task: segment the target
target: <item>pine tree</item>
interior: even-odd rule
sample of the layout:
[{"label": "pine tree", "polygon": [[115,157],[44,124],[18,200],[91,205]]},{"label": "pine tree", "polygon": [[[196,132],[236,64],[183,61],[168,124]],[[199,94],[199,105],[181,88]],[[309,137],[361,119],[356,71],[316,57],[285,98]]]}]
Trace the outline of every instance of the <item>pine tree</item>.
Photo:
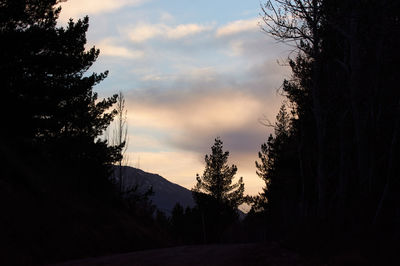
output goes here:
[{"label": "pine tree", "polygon": [[263,192],[261,193],[253,199],[254,203],[252,207],[253,211],[267,211],[268,205],[268,193],[270,189],[271,177],[274,176],[275,168],[274,163],[275,157],[273,145],[274,143],[274,138],[271,133],[266,143],[261,144],[261,150],[258,155],[260,162],[257,161],[255,162],[257,170],[256,172],[259,177],[265,182],[265,186],[263,188]]},{"label": "pine tree", "polygon": [[244,196],[243,197],[244,189],[243,177],[240,177],[237,183],[232,184],[235,175],[237,171],[236,165],[229,166],[227,163],[229,155],[228,151],[223,152],[223,142],[217,137],[214,144],[211,149],[213,153],[205,156],[206,167],[202,176],[198,174],[196,176],[197,184],[193,190],[196,192],[206,193],[215,199],[218,203],[227,204],[235,209],[246,200]]},{"label": "pine tree", "polygon": [[228,165],[229,151],[223,151],[223,143],[220,138],[216,138],[213,146],[211,147],[212,153],[205,156],[206,166],[202,176],[196,174],[197,183],[192,190],[198,212],[198,220],[201,224],[203,239],[204,243],[222,242],[226,228],[236,220],[238,220],[237,207],[248,199],[243,196],[244,190],[243,177],[240,177],[237,183],[232,183],[237,170],[236,165]]},{"label": "pine tree", "polygon": [[299,171],[297,158],[295,141],[294,137],[291,133],[292,129],[291,120],[289,115],[286,110],[286,106],[284,103],[280,109],[274,125],[274,137],[271,133],[266,143],[261,145],[261,150],[258,155],[260,162],[256,161],[257,174],[265,183],[262,193],[253,198],[253,204],[252,208],[254,212],[263,212],[268,218],[269,224],[273,224],[276,229],[279,226],[287,226],[294,221],[288,221],[286,214],[295,208],[294,203],[298,201],[299,195],[298,191],[299,183],[298,173]]},{"label": "pine tree", "polygon": [[[9,129],[0,132],[3,139],[8,139],[8,144],[1,147],[8,154],[6,159],[10,164],[16,160],[11,154],[26,165],[25,171],[34,176],[32,168],[42,163],[41,175],[59,181],[63,178],[76,188],[76,192],[83,194],[92,193],[101,194],[101,188],[106,186],[112,163],[119,159],[121,147],[111,147],[99,137],[115,116],[116,111],[108,111],[116,101],[116,95],[100,101],[92,87],[107,77],[107,71],[99,74],[87,72],[99,55],[99,50],[93,47],[86,51],[86,32],[88,28],[88,16],[74,23],[71,19],[66,27],[57,27],[57,21],[61,8],[57,7],[59,0],[2,0],[0,6],[0,60],[0,81],[3,95],[7,103],[0,106],[2,114],[6,114],[3,122]],[[8,175],[27,175],[26,173],[10,170]]]}]

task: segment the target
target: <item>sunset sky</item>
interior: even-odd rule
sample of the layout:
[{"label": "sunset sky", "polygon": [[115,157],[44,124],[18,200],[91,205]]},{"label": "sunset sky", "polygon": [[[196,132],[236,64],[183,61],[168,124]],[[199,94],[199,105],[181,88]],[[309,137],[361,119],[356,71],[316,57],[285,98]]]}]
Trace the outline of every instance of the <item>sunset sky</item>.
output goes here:
[{"label": "sunset sky", "polygon": [[262,32],[258,23],[261,22],[259,0],[204,0],[198,1],[166,0],[70,0],[64,4],[59,23],[64,24],[70,17],[76,19],[89,15],[88,47],[95,46],[101,50],[100,57],[90,71],[99,72],[110,70],[109,77],[94,88],[102,97],[109,96],[121,90],[126,98],[128,110],[129,134],[128,156],[131,165],[152,173],[156,173],[187,188],[194,187],[196,173],[202,174],[204,167],[204,155],[209,153],[215,138],[219,135],[224,143],[224,148],[230,151],[230,163],[238,166],[238,177],[243,176],[247,193],[255,194],[261,190],[263,183],[256,175],[255,162],[261,144],[266,141],[271,129],[260,124],[259,120],[265,118],[273,121],[283,99],[276,90],[289,75],[288,67],[282,66],[291,51],[289,47],[275,41]]}]

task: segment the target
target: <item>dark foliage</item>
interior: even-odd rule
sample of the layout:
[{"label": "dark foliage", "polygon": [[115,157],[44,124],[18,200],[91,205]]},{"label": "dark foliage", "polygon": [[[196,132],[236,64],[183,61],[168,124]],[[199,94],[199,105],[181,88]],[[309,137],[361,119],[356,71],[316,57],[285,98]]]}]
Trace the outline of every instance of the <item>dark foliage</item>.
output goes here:
[{"label": "dark foliage", "polygon": [[238,206],[248,199],[243,194],[245,188],[241,177],[237,183],[232,184],[237,168],[235,165],[229,166],[227,163],[229,155],[228,151],[223,152],[223,143],[218,137],[212,147],[212,153],[205,156],[206,167],[202,176],[197,175],[197,184],[192,190],[193,195],[196,205],[192,208],[188,207],[185,209],[178,203],[173,207],[170,223],[171,232],[175,238],[177,244],[199,244],[233,242],[239,242],[245,239],[239,231],[239,223]]},{"label": "dark foliage", "polygon": [[140,208],[144,209],[148,207],[135,202],[135,209],[131,200],[136,200],[131,194],[123,204],[110,181],[113,163],[120,160],[122,145],[110,146],[101,136],[116,114],[116,110],[110,110],[117,99],[117,95],[100,100],[92,87],[107,77],[107,72],[98,74],[87,72],[99,55],[99,50],[94,47],[85,50],[88,17],[74,22],[70,20],[65,28],[57,26],[57,19],[61,9],[56,7],[62,0],[0,0],[0,83],[3,99],[0,109],[4,126],[0,133],[2,141],[0,145],[0,208],[2,212],[0,223],[1,264],[7,265],[11,263],[26,264],[46,263],[64,259],[156,246],[163,242],[158,229],[153,226],[152,213],[142,210],[144,216],[150,216],[151,223],[146,223],[136,218]]},{"label": "dark foliage", "polygon": [[117,112],[106,112],[116,102],[117,96],[99,101],[92,87],[107,77],[107,72],[87,75],[88,70],[98,57],[100,51],[94,48],[85,51],[88,17],[76,22],[70,21],[66,28],[55,26],[60,9],[53,8],[59,1],[54,0],[38,1],[19,0],[15,1],[2,1],[0,8],[2,19],[0,26],[0,33],[2,41],[0,45],[0,79],[2,92],[7,103],[1,106],[7,130],[2,130],[1,135],[2,139],[7,139],[7,144],[2,144],[5,164],[11,166],[4,178],[16,179],[17,173],[26,176],[17,165],[23,164],[30,176],[36,175],[62,187],[68,187],[68,193],[75,193],[79,196],[101,194],[106,191],[112,163],[119,159],[121,146],[111,147],[98,138],[108,126]]},{"label": "dark foliage", "polygon": [[392,239],[399,236],[399,201],[400,190],[399,175],[400,145],[398,140],[400,117],[400,91],[396,75],[399,56],[397,49],[400,44],[399,2],[378,0],[350,1],[320,0],[314,1],[284,0],[280,1],[270,1],[263,7],[265,26],[265,31],[281,41],[290,42],[297,47],[298,55],[290,60],[292,79],[284,81],[282,89],[294,111],[283,120],[282,110],[276,119],[275,132],[261,148],[260,161],[257,165],[259,175],[267,182],[264,191],[257,200],[253,210],[265,212],[271,231],[290,232],[311,232],[320,238],[342,235],[367,235]]},{"label": "dark foliage", "polygon": [[241,177],[237,183],[232,184],[235,175],[237,171],[236,165],[229,166],[227,163],[229,155],[228,151],[223,152],[223,143],[218,137],[211,149],[213,153],[205,156],[206,167],[202,176],[196,175],[197,182],[196,186],[192,189],[194,198],[197,206],[192,211],[196,211],[198,220],[201,220],[204,242],[217,242],[222,240],[223,234],[230,225],[238,219],[237,208],[239,205],[245,202],[247,198],[243,195],[244,189],[243,178]]},{"label": "dark foliage", "polygon": [[[197,185],[193,188],[193,192],[204,193],[209,195],[213,198],[220,204],[225,204],[229,205],[233,208],[236,208],[245,201],[245,197],[243,196],[244,190],[243,178],[241,176],[237,183],[232,184],[235,175],[237,171],[237,167],[235,165],[229,166],[227,163],[229,155],[228,151],[223,152],[223,143],[218,137],[212,147],[211,146],[212,153],[205,156],[206,167],[202,176],[196,175]],[[198,200],[195,196],[196,202]],[[198,206],[199,202],[197,202]]]},{"label": "dark foliage", "polygon": [[185,210],[181,205],[176,204],[173,210],[171,218],[171,226],[172,232],[178,244],[197,244],[220,243],[229,243],[237,241],[241,241],[244,239],[238,230],[233,230],[239,222],[238,217],[237,210],[226,204],[222,205],[217,203],[214,197],[207,194],[194,192],[198,205],[192,208],[188,207]]}]

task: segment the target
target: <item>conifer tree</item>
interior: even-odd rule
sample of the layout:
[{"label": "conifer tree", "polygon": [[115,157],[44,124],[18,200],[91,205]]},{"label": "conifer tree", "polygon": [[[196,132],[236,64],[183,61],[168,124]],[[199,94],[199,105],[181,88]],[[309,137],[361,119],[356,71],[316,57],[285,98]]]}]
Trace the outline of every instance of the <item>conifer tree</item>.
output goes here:
[{"label": "conifer tree", "polygon": [[196,174],[197,183],[192,190],[196,205],[197,215],[198,220],[201,224],[203,239],[203,243],[212,242],[221,242],[225,231],[228,225],[233,223],[238,217],[237,209],[240,204],[244,203],[247,199],[244,195],[244,185],[242,176],[237,182],[233,184],[233,180],[237,171],[236,165],[228,166],[229,151],[223,151],[223,143],[220,138],[216,138],[213,146],[211,147],[212,153],[205,156],[206,165],[202,176]]},{"label": "conifer tree", "polygon": [[[287,144],[278,149],[277,138],[270,144],[262,148],[266,155],[271,152],[265,147],[274,148],[277,154],[273,163],[274,171],[268,188],[269,198],[271,206],[275,206],[277,197],[291,203],[291,207],[279,206],[286,214],[272,214],[279,220],[282,216],[289,220],[310,224],[316,223],[336,225],[330,228],[340,229],[343,224],[350,231],[354,228],[386,225],[381,228],[387,230],[390,223],[394,226],[398,209],[393,203],[399,200],[399,183],[393,179],[399,172],[398,164],[393,163],[399,156],[399,90],[393,89],[398,87],[395,65],[399,58],[396,48],[400,44],[399,2],[371,0],[355,1],[340,1],[318,0],[313,1],[293,0],[266,1],[263,7],[264,30],[277,40],[294,44],[297,52],[296,57],[288,60],[293,74],[289,80],[285,80],[282,88],[285,95],[294,109],[294,116],[290,125],[290,134]],[[295,189],[281,189],[276,186],[277,176],[287,176],[290,185],[285,184],[284,188],[294,185]],[[279,168],[278,163],[286,160],[284,168]],[[292,209],[297,205],[297,210]]]},{"label": "conifer tree", "polygon": [[202,176],[198,174],[196,175],[197,183],[193,190],[196,192],[202,192],[207,194],[214,198],[218,203],[231,205],[229,206],[236,208],[245,201],[245,197],[243,196],[244,188],[243,178],[241,176],[237,183],[232,184],[235,175],[237,171],[236,165],[229,166],[227,163],[229,155],[228,151],[223,152],[223,143],[220,138],[216,138],[214,144],[211,149],[213,153],[205,156],[206,167]]},{"label": "conifer tree", "polygon": [[[93,192],[102,193],[100,187],[106,186],[112,163],[119,159],[121,147],[111,147],[99,137],[115,116],[116,111],[109,111],[117,99],[117,95],[101,100],[92,88],[106,77],[108,72],[88,74],[88,71],[99,55],[99,50],[94,47],[85,49],[89,18],[86,17],[75,22],[70,20],[65,28],[57,26],[57,20],[62,8],[58,7],[62,0],[2,0],[0,6],[0,83],[3,95],[7,102],[0,107],[3,114],[5,114],[3,123],[7,125],[9,129],[0,133],[3,139],[8,139],[8,143],[1,148],[7,152],[14,152],[18,160],[25,161],[25,165],[42,163],[44,173],[54,180],[66,179],[83,193]],[[17,160],[8,155],[7,161]],[[16,111],[10,112],[10,106]],[[26,170],[32,173],[32,168]],[[51,172],[56,171],[56,175]]]},{"label": "conifer tree", "polygon": [[285,208],[289,208],[288,203],[294,199],[297,200],[296,185],[298,182],[298,167],[296,167],[297,158],[293,156],[293,149],[294,145],[291,133],[290,118],[286,110],[285,104],[283,104],[278,113],[274,127],[274,135],[270,135],[267,142],[261,145],[261,150],[258,155],[260,162],[255,162],[257,170],[257,174],[265,183],[263,190],[254,200],[253,211],[265,211],[267,215],[271,215],[276,219],[278,223],[282,223],[282,215],[279,213]]}]

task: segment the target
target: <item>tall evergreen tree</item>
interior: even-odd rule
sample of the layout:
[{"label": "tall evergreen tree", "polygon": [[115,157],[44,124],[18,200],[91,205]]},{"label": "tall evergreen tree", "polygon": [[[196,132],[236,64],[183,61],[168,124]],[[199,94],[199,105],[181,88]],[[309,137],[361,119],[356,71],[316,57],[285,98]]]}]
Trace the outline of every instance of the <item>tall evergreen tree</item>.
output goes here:
[{"label": "tall evergreen tree", "polygon": [[285,104],[282,104],[274,125],[274,135],[270,135],[267,142],[261,145],[261,150],[258,155],[260,162],[256,161],[257,174],[265,183],[263,190],[254,200],[253,211],[258,212],[265,212],[268,218],[268,223],[276,225],[287,226],[289,221],[284,214],[295,207],[291,205],[298,200],[297,186],[298,180],[298,175],[297,158],[293,156],[295,147],[291,130],[291,121],[286,109]]},{"label": "tall evergreen tree", "polygon": [[99,50],[93,47],[86,51],[86,32],[88,28],[88,16],[76,22],[70,20],[66,27],[57,27],[57,21],[61,8],[57,7],[62,0],[2,0],[0,6],[0,36],[2,41],[0,45],[0,80],[2,92],[7,102],[0,107],[5,116],[3,122],[8,128],[1,131],[1,137],[8,140],[8,144],[2,145],[3,154],[7,154],[5,160],[10,165],[23,163],[27,169],[22,173],[22,169],[7,171],[9,177],[16,174],[33,176],[34,168],[41,163],[40,175],[51,177],[52,181],[60,181],[62,176],[78,189],[80,193],[95,193],[101,187],[106,186],[112,163],[119,159],[121,147],[111,147],[99,138],[117,112],[107,110],[116,102],[117,96],[100,100],[92,87],[107,77],[107,72],[89,74],[88,71],[99,55]]},{"label": "tall evergreen tree", "polygon": [[217,138],[211,149],[213,153],[205,156],[206,167],[202,176],[198,174],[196,176],[197,183],[193,190],[196,192],[202,192],[207,194],[214,198],[217,202],[221,203],[228,204],[234,208],[236,208],[246,200],[243,195],[244,191],[243,177],[240,177],[237,183],[232,184],[235,175],[237,171],[236,165],[229,166],[227,163],[229,155],[228,151],[223,152],[223,143],[220,138]]},{"label": "tall evergreen tree", "polygon": [[223,240],[223,235],[228,225],[232,224],[238,218],[237,207],[245,201],[244,192],[244,188],[243,177],[239,178],[238,183],[232,183],[237,170],[235,165],[230,166],[227,164],[229,155],[228,151],[223,152],[223,142],[218,137],[211,149],[213,153],[205,156],[206,166],[202,176],[196,174],[197,183],[192,190],[198,212],[202,227],[202,233],[204,242],[219,242]]}]

